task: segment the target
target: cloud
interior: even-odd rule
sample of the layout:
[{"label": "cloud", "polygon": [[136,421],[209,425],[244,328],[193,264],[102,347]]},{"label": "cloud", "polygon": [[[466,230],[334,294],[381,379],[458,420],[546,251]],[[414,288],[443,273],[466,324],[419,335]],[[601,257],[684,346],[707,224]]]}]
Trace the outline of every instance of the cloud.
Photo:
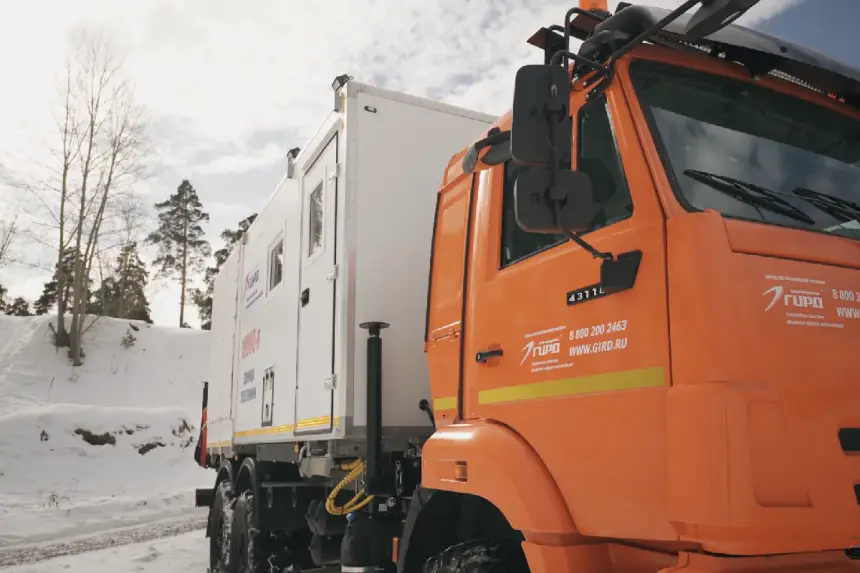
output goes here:
[{"label": "cloud", "polygon": [[287,150],[282,146],[274,143],[270,143],[259,149],[248,149],[243,153],[232,155],[222,155],[207,163],[193,167],[193,172],[204,174],[242,173],[254,169],[271,166],[284,159]]},{"label": "cloud", "polygon": [[[522,64],[541,61],[541,54],[525,41],[539,27],[558,23],[575,0],[438,0],[434,2],[375,0],[324,0],[309,2],[258,0],[138,0],[130,3],[113,0],[33,0],[16,4],[14,16],[0,20],[0,67],[4,73],[4,105],[0,107],[0,162],[25,172],[35,159],[45,159],[45,141],[52,136],[52,114],[57,104],[56,80],[62,72],[66,42],[72,32],[82,26],[103,26],[113,35],[123,53],[138,96],[151,118],[158,176],[140,188],[149,203],[172,192],[182,178],[190,177],[205,203],[215,207],[209,231],[211,238],[246,214],[261,207],[279,179],[289,147],[303,146],[332,108],[331,80],[344,72],[360,81],[501,115],[509,106],[515,70]],[[762,0],[741,22],[751,25],[789,7],[797,0]],[[175,303],[168,307],[161,297],[179,298],[173,287],[161,291],[155,315],[159,320],[175,311]],[[681,4],[680,0],[649,0],[651,4],[671,9]]]}]

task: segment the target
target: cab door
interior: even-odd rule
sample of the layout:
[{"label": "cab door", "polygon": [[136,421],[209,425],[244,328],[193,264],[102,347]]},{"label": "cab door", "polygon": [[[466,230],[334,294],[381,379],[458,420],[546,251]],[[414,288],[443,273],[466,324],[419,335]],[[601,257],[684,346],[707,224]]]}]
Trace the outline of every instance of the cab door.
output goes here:
[{"label": "cab door", "polygon": [[556,480],[580,531],[589,535],[636,538],[674,538],[675,533],[665,520],[665,394],[669,381],[669,365],[664,218],[621,91],[613,87],[587,102],[583,92],[573,92],[574,168],[589,173],[601,211],[597,225],[583,237],[596,248],[617,254],[638,249],[643,255],[633,289],[595,298],[601,263],[565,237],[527,233],[516,225],[513,207],[513,183],[525,168],[511,162],[480,174],[469,274],[463,360],[463,418],[498,420],[516,431],[537,451]]}]

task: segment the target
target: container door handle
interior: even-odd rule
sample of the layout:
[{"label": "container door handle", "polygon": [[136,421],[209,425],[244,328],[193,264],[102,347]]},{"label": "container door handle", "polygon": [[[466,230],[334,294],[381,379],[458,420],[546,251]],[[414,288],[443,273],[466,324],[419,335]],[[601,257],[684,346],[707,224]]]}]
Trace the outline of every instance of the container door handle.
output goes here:
[{"label": "container door handle", "polygon": [[486,363],[490,358],[498,356],[500,357],[503,356],[503,349],[499,348],[495,349],[481,351],[477,352],[475,356],[475,360],[480,364]]},{"label": "container door handle", "polygon": [[309,301],[309,288],[306,288],[302,291],[301,296],[301,306],[303,307],[307,305]]}]

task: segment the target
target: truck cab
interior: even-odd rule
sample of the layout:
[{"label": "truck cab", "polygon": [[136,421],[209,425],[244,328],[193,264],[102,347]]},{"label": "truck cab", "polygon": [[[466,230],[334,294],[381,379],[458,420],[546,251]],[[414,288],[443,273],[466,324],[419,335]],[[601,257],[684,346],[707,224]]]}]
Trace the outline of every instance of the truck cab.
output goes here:
[{"label": "truck cab", "polygon": [[[426,348],[437,432],[424,444],[421,487],[479,496],[494,505],[521,536],[531,569],[560,570],[621,559],[595,553],[598,540],[614,540],[657,556],[676,552],[714,561],[719,556],[773,556],[788,568],[815,553],[820,568],[845,566],[845,551],[860,539],[860,373],[852,357],[860,338],[860,73],[811,50],[712,17],[623,4],[615,11],[572,9],[561,26],[541,29],[529,42],[545,50],[545,63],[519,70],[512,108],[482,138],[452,157],[438,197],[429,288]],[[717,564],[687,561],[687,568],[716,569]],[[577,53],[569,51],[570,37],[584,40]],[[733,2],[704,2],[706,8]]]}]

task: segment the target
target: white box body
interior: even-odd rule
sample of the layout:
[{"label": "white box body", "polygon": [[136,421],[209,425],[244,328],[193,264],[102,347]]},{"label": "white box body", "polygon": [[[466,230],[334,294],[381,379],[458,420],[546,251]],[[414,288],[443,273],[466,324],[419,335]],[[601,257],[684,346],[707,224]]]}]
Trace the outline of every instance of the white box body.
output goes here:
[{"label": "white box body", "polygon": [[[212,331],[213,340],[210,377],[209,442],[214,448],[229,439],[232,445],[364,438],[366,423],[366,332],[358,325],[372,320],[390,324],[382,333],[383,436],[425,436],[432,430],[428,416],[417,407],[420,399],[430,399],[428,371],[423,349],[428,279],[436,198],[444,171],[452,155],[486,131],[496,117],[350,81],[339,93],[341,110],[332,113],[295,161],[292,176],[285,177],[216,278]],[[283,241],[282,273],[277,273],[273,248]]]}]

